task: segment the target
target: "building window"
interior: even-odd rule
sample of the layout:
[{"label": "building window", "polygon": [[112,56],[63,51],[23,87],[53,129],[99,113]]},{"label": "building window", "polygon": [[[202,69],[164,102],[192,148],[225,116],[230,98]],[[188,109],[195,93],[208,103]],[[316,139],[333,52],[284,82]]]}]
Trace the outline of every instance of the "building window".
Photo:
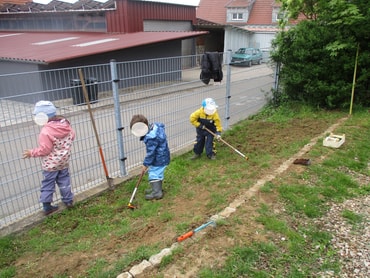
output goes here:
[{"label": "building window", "polygon": [[232,20],[243,20],[243,13],[232,13]]},{"label": "building window", "polygon": [[227,11],[227,22],[247,22],[248,18],[248,9],[246,8],[228,8]]},{"label": "building window", "polygon": [[43,13],[32,13],[28,14],[26,13],[12,14],[5,18],[0,18],[0,30],[17,30],[36,31],[40,32],[45,31],[62,31],[66,32],[71,31],[80,31],[103,32],[107,32],[107,25],[105,15],[104,13],[98,13],[94,12],[86,13],[70,13],[64,12],[52,13],[47,12]]},{"label": "building window", "polygon": [[287,18],[286,13],[287,12],[279,12],[277,16],[277,20],[282,20]]},{"label": "building window", "polygon": [[287,15],[285,11],[281,11],[280,8],[275,8],[273,9],[272,18],[272,22],[276,23],[277,22],[282,21],[280,20],[285,20],[287,19]]}]

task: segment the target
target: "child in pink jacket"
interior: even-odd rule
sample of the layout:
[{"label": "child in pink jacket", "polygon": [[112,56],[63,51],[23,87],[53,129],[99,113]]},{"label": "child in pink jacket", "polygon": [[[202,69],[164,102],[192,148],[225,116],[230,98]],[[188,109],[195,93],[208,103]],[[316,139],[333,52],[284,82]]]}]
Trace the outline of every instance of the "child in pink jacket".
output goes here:
[{"label": "child in pink jacket", "polygon": [[41,130],[38,141],[39,146],[33,149],[25,150],[23,154],[23,158],[40,157],[42,162],[42,169],[43,179],[41,183],[41,190],[40,201],[43,205],[44,215],[48,215],[58,210],[58,207],[50,204],[53,202],[53,195],[55,191],[55,184],[58,185],[63,203],[69,208],[73,206],[73,199],[74,195],[71,189],[71,184],[69,170],[69,159],[70,159],[72,143],[75,138],[75,133],[68,120],[61,116],[56,116],[56,107],[49,101],[38,101],[35,106],[34,113],[35,117],[44,116],[46,121]]}]

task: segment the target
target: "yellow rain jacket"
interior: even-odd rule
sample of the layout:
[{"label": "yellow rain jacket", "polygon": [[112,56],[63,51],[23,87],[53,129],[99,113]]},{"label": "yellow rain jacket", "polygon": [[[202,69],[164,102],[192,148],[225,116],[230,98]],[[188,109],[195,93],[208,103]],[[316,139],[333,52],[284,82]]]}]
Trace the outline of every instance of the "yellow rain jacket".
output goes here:
[{"label": "yellow rain jacket", "polygon": [[204,112],[204,108],[202,107],[194,111],[190,116],[190,123],[196,127],[197,129],[201,124],[205,126],[213,132],[217,132],[221,133],[222,131],[221,121],[219,115],[217,111],[212,115],[208,115]]}]

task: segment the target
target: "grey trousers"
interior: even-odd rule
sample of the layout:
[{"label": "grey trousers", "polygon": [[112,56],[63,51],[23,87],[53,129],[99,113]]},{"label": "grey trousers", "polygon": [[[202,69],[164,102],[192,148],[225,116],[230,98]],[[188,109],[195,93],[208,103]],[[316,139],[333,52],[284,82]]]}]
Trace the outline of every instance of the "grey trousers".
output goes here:
[{"label": "grey trousers", "polygon": [[55,191],[55,185],[57,184],[59,188],[63,203],[69,203],[73,201],[74,194],[72,193],[71,186],[69,170],[70,169],[66,168],[58,171],[42,171],[43,177],[44,177],[41,184],[41,188],[40,203],[51,203],[53,200],[53,195]]}]

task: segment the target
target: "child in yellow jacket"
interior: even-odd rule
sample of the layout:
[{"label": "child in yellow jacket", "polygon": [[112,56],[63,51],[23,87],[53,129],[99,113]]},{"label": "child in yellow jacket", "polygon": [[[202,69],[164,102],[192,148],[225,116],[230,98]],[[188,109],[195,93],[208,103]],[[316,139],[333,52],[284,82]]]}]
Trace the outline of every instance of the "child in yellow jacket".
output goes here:
[{"label": "child in yellow jacket", "polygon": [[195,159],[200,158],[204,148],[207,156],[210,159],[215,159],[214,137],[207,129],[216,134],[218,140],[221,136],[222,128],[221,121],[217,109],[218,107],[215,102],[212,98],[207,98],[202,101],[202,107],[193,112],[190,116],[190,123],[196,127],[196,141],[193,148],[194,156],[190,159]]}]

